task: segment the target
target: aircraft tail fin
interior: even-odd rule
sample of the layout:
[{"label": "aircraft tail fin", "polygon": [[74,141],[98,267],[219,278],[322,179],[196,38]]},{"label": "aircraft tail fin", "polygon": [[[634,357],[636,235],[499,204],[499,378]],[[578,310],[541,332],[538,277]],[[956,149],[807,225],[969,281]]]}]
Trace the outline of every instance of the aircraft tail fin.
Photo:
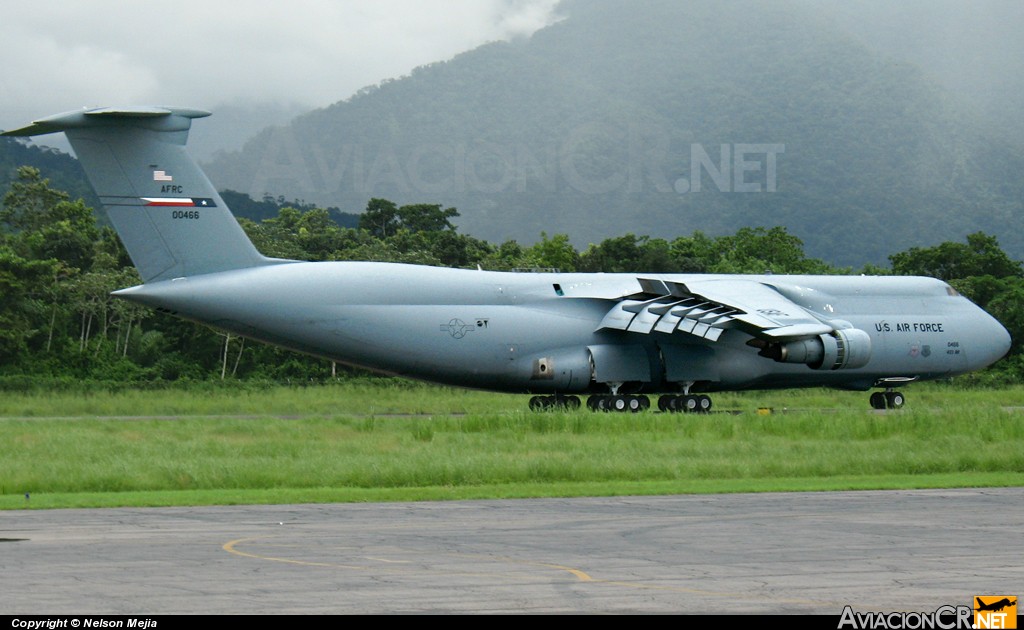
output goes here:
[{"label": "aircraft tail fin", "polygon": [[55,115],[2,135],[31,136],[64,131],[68,138],[101,202],[144,281],[148,283],[175,278],[283,262],[259,254],[209,180],[184,148],[193,119],[208,116],[210,112],[181,108],[128,107],[91,109]]}]

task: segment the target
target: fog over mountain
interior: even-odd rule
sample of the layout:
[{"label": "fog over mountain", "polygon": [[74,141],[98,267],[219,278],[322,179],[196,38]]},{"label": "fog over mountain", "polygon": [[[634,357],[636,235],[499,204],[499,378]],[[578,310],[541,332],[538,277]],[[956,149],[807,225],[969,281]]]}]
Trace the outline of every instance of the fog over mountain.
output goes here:
[{"label": "fog over mountain", "polygon": [[1024,145],[1024,40],[1020,34],[1024,24],[1024,4],[1013,0],[985,0],[970,2],[943,0],[903,0],[899,3],[880,0],[857,0],[852,2],[837,2],[826,5],[825,13],[842,29],[872,50],[897,62],[917,65],[927,76],[948,90],[995,133],[1007,136],[1017,143]]},{"label": "fog over mountain", "polygon": [[704,2],[587,0],[562,2],[558,11],[565,18],[525,39],[490,44],[365,90],[348,99],[261,133],[238,152],[224,154],[209,164],[211,178],[221,187],[245,191],[257,198],[267,193],[360,211],[372,196],[403,202],[435,202],[459,208],[461,230],[489,240],[534,242],[541,233],[567,233],[580,245],[628,232],[669,237],[700,230],[719,235],[746,225],[783,225],[806,242],[809,253],[843,265],[882,260],[894,251],[963,237],[979,229],[995,234],[1014,256],[1023,254],[1021,153],[1007,134],[994,134],[988,120],[920,63],[898,60],[896,46],[868,45],[851,12],[807,2]]},{"label": "fog over mountain", "polygon": [[[2,26],[4,46],[20,60],[0,71],[7,128],[69,107],[50,102],[83,98],[77,88],[88,85],[93,105],[140,101],[208,107],[215,115],[194,125],[189,150],[204,160],[217,187],[361,211],[372,196],[404,203],[438,203],[459,208],[460,230],[491,241],[535,242],[542,232],[569,234],[578,247],[629,232],[669,238],[701,230],[717,236],[745,226],[782,225],[805,241],[808,253],[838,264],[884,263],[889,253],[950,240],[980,229],[995,235],[1012,256],[1024,258],[1021,168],[1024,163],[1024,6],[1012,0],[904,0],[781,0],[777,2],[642,0],[491,0],[466,12],[463,22],[481,25],[476,41],[464,33],[448,49],[435,42],[441,9],[416,6],[417,21],[374,7],[367,30],[387,34],[387,50],[408,64],[413,46],[433,51],[429,59],[494,38],[493,42],[352,93],[352,65],[366,71],[378,49],[365,36],[334,51],[328,23],[351,23],[364,9],[315,2],[294,13],[275,13],[280,29],[267,28],[265,10],[246,14],[247,38],[229,29],[199,56],[191,30],[174,47],[172,38],[119,34],[114,24],[90,25],[91,13],[59,2],[35,12],[11,10]],[[1,186],[23,159],[62,168],[58,183],[76,192],[86,189],[54,154],[26,151],[0,144]],[[190,0],[162,16],[155,35],[195,12]],[[333,91],[335,104],[311,111],[300,103],[321,102]],[[296,28],[323,21],[306,36],[295,36]],[[304,63],[289,63],[282,51],[301,53]],[[138,53],[142,45],[157,45],[157,56]],[[44,136],[39,142],[63,147],[58,136]],[[427,19],[421,32],[408,32],[410,24]],[[229,1],[217,15],[239,10]],[[131,6],[142,20],[149,9]],[[408,5],[390,0],[395,11]]]}]

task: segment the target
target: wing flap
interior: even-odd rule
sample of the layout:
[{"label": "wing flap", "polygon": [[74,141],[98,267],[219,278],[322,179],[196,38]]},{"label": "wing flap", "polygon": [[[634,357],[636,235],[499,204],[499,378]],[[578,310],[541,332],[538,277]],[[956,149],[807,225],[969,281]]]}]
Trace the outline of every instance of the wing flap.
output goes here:
[{"label": "wing flap", "polygon": [[723,278],[678,282],[654,278],[637,278],[644,294],[620,301],[606,315],[598,329],[620,330],[642,334],[680,332],[716,342],[727,329],[738,328],[756,337],[774,341],[804,338],[831,333],[834,329],[771,287],[754,280]]}]

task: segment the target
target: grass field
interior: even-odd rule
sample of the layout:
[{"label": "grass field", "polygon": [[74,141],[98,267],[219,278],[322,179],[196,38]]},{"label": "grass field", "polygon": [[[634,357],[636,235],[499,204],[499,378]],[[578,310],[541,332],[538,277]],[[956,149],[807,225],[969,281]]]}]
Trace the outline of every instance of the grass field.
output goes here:
[{"label": "grass field", "polygon": [[0,509],[106,506],[242,504],[725,492],[740,492],[1024,485],[1024,388],[966,391],[942,384],[907,387],[908,406],[900,411],[870,411],[866,394],[817,390],[715,395],[716,413],[705,415],[526,412],[526,398],[405,383],[385,384],[367,382],[327,386],[66,393],[4,394],[0,399]]}]

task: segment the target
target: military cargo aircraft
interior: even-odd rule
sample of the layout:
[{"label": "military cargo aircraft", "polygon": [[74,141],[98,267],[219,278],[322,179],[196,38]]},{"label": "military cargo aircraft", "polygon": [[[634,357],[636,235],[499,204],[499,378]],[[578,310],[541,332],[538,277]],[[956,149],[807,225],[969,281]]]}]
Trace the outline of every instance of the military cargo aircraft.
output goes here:
[{"label": "military cargo aircraft", "polygon": [[512,273],[371,262],[302,262],[264,257],[255,248],[209,180],[184,149],[192,121],[210,113],[186,108],[129,107],[89,109],[51,116],[4,135],[23,136],[65,132],[143,280],[142,285],[115,292],[115,296],[238,335],[368,370],[457,386],[531,394],[530,408],[579,407],[584,394],[590,410],[641,411],[651,406],[648,394],[657,394],[661,411],[708,412],[715,391],[824,386],[865,391],[878,387],[869,400],[874,409],[900,408],[906,399],[896,388],[914,381],[944,378],[984,368],[1007,354],[1011,339],[1002,325],[943,281],[922,277],[557,273]]}]

